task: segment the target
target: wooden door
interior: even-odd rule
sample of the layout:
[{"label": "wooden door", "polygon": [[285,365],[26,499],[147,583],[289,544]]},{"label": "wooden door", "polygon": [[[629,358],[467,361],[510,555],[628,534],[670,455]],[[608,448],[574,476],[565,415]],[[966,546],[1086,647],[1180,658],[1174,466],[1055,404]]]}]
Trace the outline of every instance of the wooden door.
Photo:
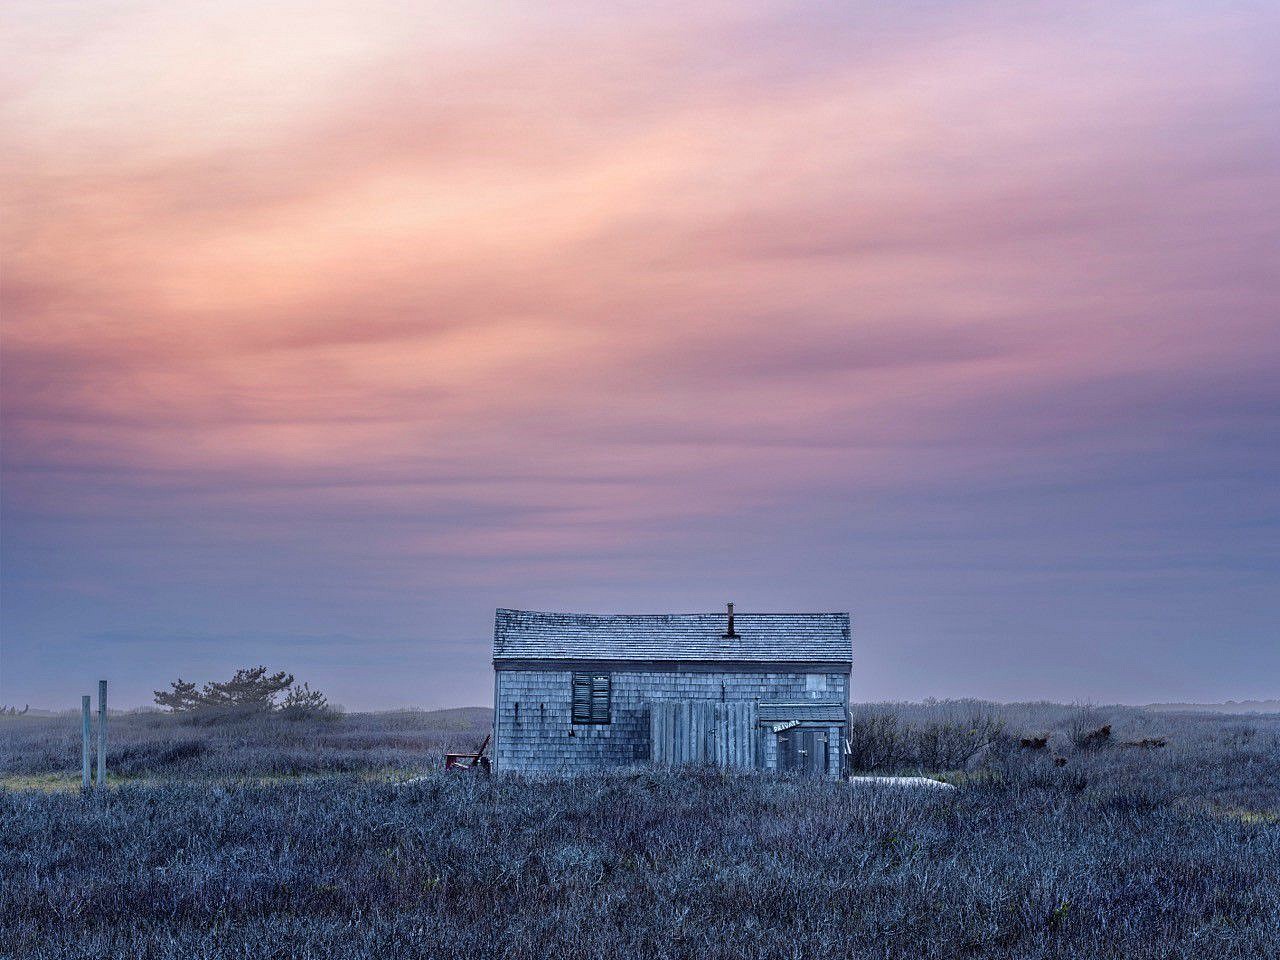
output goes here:
[{"label": "wooden door", "polygon": [[827,758],[827,736],[825,730],[817,729],[793,728],[778,734],[778,749],[779,769],[784,772],[810,776],[822,776],[826,774]]},{"label": "wooden door", "polygon": [[754,702],[671,700],[651,702],[649,706],[650,724],[648,753],[653,763],[666,766],[690,764],[714,763],[719,766],[749,769],[755,766],[757,715]]}]

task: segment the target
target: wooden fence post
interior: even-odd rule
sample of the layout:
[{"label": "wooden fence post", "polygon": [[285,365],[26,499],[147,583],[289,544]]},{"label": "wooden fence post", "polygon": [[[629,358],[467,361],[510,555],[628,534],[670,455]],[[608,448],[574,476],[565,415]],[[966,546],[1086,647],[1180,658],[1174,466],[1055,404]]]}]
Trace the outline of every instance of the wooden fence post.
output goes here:
[{"label": "wooden fence post", "polygon": [[107,680],[99,680],[98,694],[99,704],[98,748],[97,765],[97,787],[101,789],[105,787],[107,739]]},{"label": "wooden fence post", "polygon": [[82,695],[82,790],[87,793],[91,787],[91,695]]}]

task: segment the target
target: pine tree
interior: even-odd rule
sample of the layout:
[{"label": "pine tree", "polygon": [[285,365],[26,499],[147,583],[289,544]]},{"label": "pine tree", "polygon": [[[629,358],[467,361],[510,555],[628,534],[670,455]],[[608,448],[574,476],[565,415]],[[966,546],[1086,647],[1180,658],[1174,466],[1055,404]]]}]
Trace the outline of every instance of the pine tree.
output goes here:
[{"label": "pine tree", "polygon": [[[179,679],[171,683],[171,690],[153,692],[156,704],[175,713],[188,712],[204,709],[235,711],[269,711],[283,707],[293,716],[311,716],[329,712],[328,700],[321,692],[312,690],[306,683],[295,688],[293,675],[283,671],[268,675],[265,666],[259,666],[237,670],[231,679],[221,682],[211,681],[198,688],[195,683]],[[283,693],[287,694],[281,704],[276,699]]]},{"label": "pine tree", "polygon": [[200,695],[203,705],[236,709],[260,709],[269,710],[275,707],[275,698],[293,684],[294,676],[283,671],[268,676],[265,667],[260,666],[238,670],[229,681],[206,683]]},{"label": "pine tree", "polygon": [[313,717],[329,713],[330,710],[326,696],[318,690],[312,690],[306,682],[289,690],[281,705],[282,712],[289,717],[299,719]]},{"label": "pine tree", "polygon": [[171,683],[171,691],[154,691],[154,699],[157,705],[167,708],[173,712],[183,712],[192,710],[201,705],[202,699],[195,683],[179,679]]}]

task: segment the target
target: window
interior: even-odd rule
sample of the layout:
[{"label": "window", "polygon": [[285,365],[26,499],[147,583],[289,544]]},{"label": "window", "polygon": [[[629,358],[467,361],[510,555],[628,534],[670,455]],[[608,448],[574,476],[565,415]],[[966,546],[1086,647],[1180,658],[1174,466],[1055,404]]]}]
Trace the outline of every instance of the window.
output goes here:
[{"label": "window", "polygon": [[572,722],[576,724],[608,724],[610,720],[610,675],[606,673],[574,673],[572,677]]}]

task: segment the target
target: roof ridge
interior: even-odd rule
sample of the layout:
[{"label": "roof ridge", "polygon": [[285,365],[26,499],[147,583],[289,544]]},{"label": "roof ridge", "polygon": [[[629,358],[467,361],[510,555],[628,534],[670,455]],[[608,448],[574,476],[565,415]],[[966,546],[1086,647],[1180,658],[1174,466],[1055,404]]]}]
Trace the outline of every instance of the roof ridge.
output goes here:
[{"label": "roof ridge", "polygon": [[[498,607],[496,613],[528,614],[542,616],[609,618],[662,618],[685,617],[724,617],[726,612],[722,610],[669,613],[607,613],[536,610]],[[735,610],[735,616],[774,617],[851,616],[849,611],[828,610],[820,611],[741,611]]]}]

